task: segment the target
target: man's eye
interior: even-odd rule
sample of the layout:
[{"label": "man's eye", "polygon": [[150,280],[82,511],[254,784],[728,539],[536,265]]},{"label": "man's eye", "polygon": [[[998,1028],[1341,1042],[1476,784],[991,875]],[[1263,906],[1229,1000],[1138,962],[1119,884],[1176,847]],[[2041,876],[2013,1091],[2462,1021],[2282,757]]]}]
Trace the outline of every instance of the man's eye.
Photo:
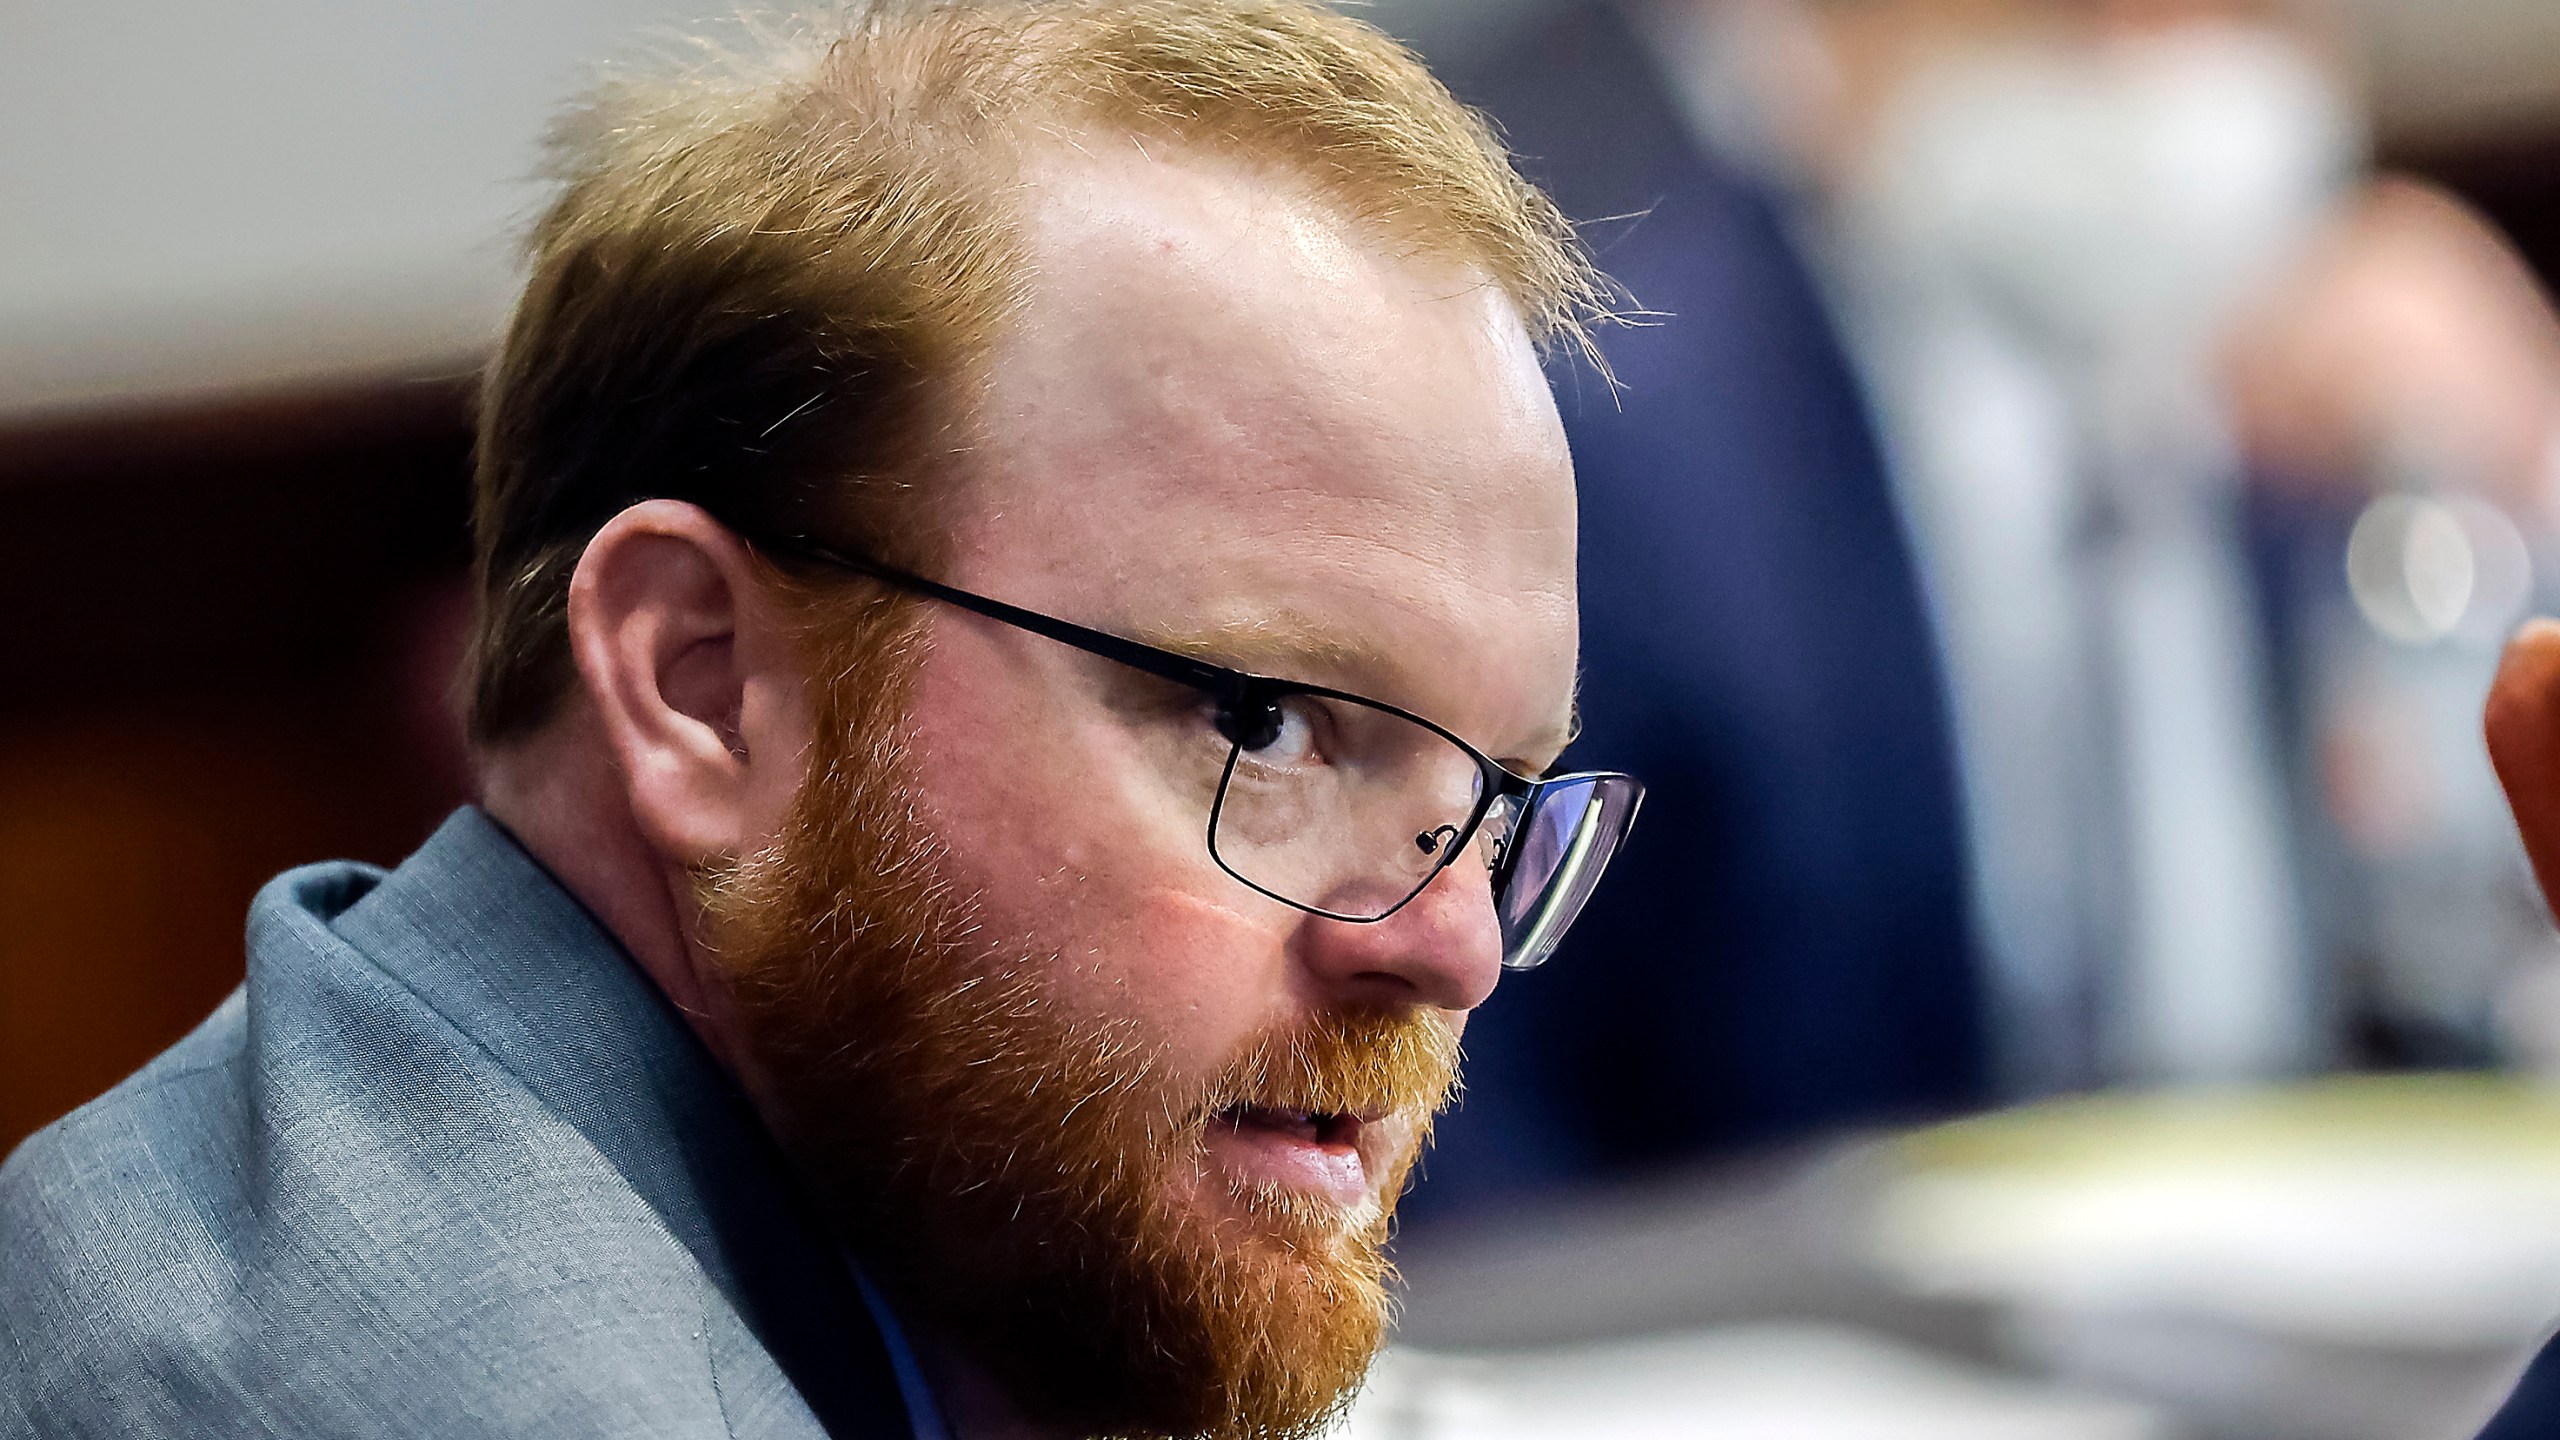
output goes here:
[{"label": "man's eye", "polygon": [[1303,697],[1293,697],[1270,703],[1229,733],[1241,753],[1266,766],[1299,767],[1323,763],[1320,711],[1313,702]]}]

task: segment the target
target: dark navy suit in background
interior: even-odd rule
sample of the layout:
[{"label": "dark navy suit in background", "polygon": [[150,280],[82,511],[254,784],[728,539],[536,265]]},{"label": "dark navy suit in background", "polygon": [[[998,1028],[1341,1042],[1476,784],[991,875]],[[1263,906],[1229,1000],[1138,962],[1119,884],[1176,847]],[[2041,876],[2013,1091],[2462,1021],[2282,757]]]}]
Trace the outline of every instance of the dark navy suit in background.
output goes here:
[{"label": "dark navy suit in background", "polygon": [[1603,337],[1622,394],[1577,364],[1555,374],[1580,479],[1585,731],[1568,762],[1632,770],[1650,787],[1644,821],[1560,955],[1543,971],[1510,978],[1470,1025],[1467,1100],[1449,1119],[1409,1212],[1423,1223],[1508,1196],[1786,1140],[1837,1126],[1947,1112],[1984,1099],[1986,1063],[1944,683],[1912,559],[1862,395],[1772,193],[1722,169],[1694,144],[1636,35],[1613,9],[1581,8],[1547,25],[1483,75],[1455,77],[1461,94],[1495,114],[1528,171],[1581,223],[1606,269],[1657,319]]},{"label": "dark navy suit in background", "polygon": [[2560,1440],[2560,1341],[2556,1341],[2538,1356],[2494,1420],[2481,1434],[2478,1440]]}]

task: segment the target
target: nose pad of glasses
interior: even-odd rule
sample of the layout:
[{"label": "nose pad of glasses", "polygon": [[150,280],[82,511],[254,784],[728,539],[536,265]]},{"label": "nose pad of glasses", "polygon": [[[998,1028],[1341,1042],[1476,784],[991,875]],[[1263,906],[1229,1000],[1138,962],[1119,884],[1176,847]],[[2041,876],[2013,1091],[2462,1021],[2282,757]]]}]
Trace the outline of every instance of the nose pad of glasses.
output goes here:
[{"label": "nose pad of glasses", "polygon": [[1444,847],[1454,843],[1458,839],[1459,831],[1456,826],[1443,825],[1432,830],[1416,836],[1416,846],[1425,857],[1436,857]]},{"label": "nose pad of glasses", "polygon": [[1519,812],[1520,803],[1515,797],[1504,795],[1496,798],[1488,808],[1479,833],[1479,839],[1486,849],[1486,863],[1489,870],[1499,874],[1508,858],[1516,832],[1514,822]]}]

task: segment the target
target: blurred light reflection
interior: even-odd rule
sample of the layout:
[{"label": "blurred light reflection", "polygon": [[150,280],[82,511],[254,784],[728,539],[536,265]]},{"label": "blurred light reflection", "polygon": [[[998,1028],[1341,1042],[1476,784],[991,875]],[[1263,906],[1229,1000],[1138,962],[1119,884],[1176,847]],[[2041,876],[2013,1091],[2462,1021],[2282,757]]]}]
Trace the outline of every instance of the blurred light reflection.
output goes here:
[{"label": "blurred light reflection", "polygon": [[2475,644],[2496,644],[2523,616],[2532,598],[2533,570],[2527,542],[2518,526],[2490,502],[2466,496],[2437,499],[2392,493],[2373,501],[2357,520],[2348,543],[2347,573],[2358,611],[2373,628],[2387,638],[2409,645],[2427,645],[2458,636]]}]

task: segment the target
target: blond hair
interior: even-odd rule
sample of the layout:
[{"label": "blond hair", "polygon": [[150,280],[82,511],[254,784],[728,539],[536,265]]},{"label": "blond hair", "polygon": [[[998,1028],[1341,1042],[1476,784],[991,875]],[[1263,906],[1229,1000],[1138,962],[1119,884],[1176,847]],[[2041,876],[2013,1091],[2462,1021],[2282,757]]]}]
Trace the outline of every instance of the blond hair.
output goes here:
[{"label": "blond hair", "polygon": [[558,196],[531,232],[528,285],[484,387],[474,507],[479,605],[471,661],[471,731],[485,745],[538,728],[573,683],[564,616],[569,578],[588,539],[618,509],[658,495],[697,500],[722,515],[809,529],[914,566],[934,559],[920,504],[956,442],[962,381],[1017,305],[1023,269],[1007,197],[1026,143],[1038,134],[1108,132],[1173,142],[1277,170],[1401,248],[1477,267],[1503,289],[1540,340],[1583,344],[1604,299],[1601,283],[1554,206],[1516,173],[1486,121],[1454,100],[1409,52],[1371,27],[1304,0],[869,0],[823,14],[753,24],[742,43],[610,77],[564,118],[550,142]]}]

